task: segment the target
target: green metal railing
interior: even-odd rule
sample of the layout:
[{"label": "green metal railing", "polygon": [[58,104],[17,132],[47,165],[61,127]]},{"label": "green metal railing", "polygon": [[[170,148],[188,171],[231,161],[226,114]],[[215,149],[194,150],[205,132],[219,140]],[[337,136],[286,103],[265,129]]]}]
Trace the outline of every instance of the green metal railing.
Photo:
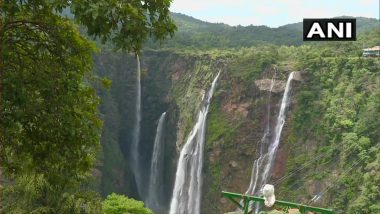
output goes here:
[{"label": "green metal railing", "polygon": [[[250,214],[252,211],[248,209],[250,208],[250,203],[255,202],[262,204],[264,204],[264,198],[260,197],[240,194],[222,191],[222,195],[230,200],[240,208],[240,209],[244,211],[244,214]],[[276,200],[274,206],[275,209],[280,209],[281,211],[288,212],[288,210],[292,208],[294,209],[298,209],[300,213],[306,213],[310,212],[324,214],[335,214],[334,210],[322,208],[309,206],[301,204],[298,204],[290,202]],[[242,201],[242,204],[239,202]],[[263,213],[267,213],[265,212],[260,212]]]}]

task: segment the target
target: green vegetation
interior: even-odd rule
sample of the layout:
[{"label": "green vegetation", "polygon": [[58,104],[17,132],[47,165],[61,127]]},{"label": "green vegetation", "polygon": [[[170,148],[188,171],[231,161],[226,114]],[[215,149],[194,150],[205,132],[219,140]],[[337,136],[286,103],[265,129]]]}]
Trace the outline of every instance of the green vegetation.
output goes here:
[{"label": "green vegetation", "polygon": [[[238,56],[237,59],[231,62],[229,69],[233,71],[231,75],[232,77],[237,78],[244,81],[246,84],[251,84],[262,74],[263,70],[273,64],[277,61],[278,53],[276,46],[260,46],[253,48],[244,48],[240,49],[237,53]],[[245,86],[249,87],[248,85]]]},{"label": "green vegetation", "polygon": [[[207,138],[208,142],[217,143],[215,142],[222,141],[223,146],[230,145],[231,145],[235,135],[238,127],[232,125],[229,120],[227,116],[217,108],[220,107],[215,104],[214,103],[211,107],[207,122],[208,132]],[[208,144],[207,146],[213,146],[209,144]]]},{"label": "green vegetation", "polygon": [[129,51],[138,52],[147,37],[152,36],[154,40],[164,40],[168,35],[172,35],[177,28],[169,16],[169,7],[172,0],[164,0],[152,3],[150,0],[133,0],[127,3],[118,1],[94,0],[78,0],[76,1],[60,1],[58,7],[61,11],[64,7],[69,7],[74,15],[76,20],[87,28],[88,35],[100,38],[103,43],[108,41],[115,44],[115,48]]},{"label": "green vegetation", "polygon": [[71,20],[60,15],[63,10],[70,8],[77,22],[85,27],[89,35],[100,39],[104,42],[111,41],[117,49],[139,52],[142,43],[150,35],[159,40],[174,32],[175,26],[169,16],[170,0],[163,1],[153,4],[148,1],[134,1],[128,5],[118,1],[37,1],[0,1],[0,113],[0,154],[1,174],[6,178],[1,190],[0,211],[7,213],[101,213],[99,195],[89,190],[88,186],[100,144],[100,134],[102,123],[97,109],[99,100],[91,84],[111,84],[105,78],[100,81],[92,74],[93,65],[92,56],[96,49],[93,43],[79,33],[79,27]]},{"label": "green vegetation", "polygon": [[[277,191],[278,198],[301,203],[308,203],[313,196],[323,191],[322,199],[314,205],[333,208],[339,213],[379,213],[380,192],[375,184],[379,178],[378,168],[379,164],[378,154],[380,146],[379,137],[380,124],[377,119],[380,115],[379,78],[380,64],[378,58],[361,58],[361,48],[363,43],[372,46],[380,43],[380,29],[376,29],[360,34],[357,42],[314,43],[297,47],[277,46],[261,46],[238,50],[234,53],[232,58],[225,57],[228,51],[220,50],[218,56],[227,60],[228,64],[217,91],[223,91],[215,96],[208,120],[208,138],[205,171],[205,184],[203,210],[209,212],[220,212],[222,205],[215,206],[219,203],[215,189],[219,190],[228,188],[243,191],[248,183],[240,184],[241,177],[230,179],[230,171],[242,175],[237,168],[231,169],[228,161],[235,160],[248,172],[243,175],[248,176],[252,165],[237,161],[240,159],[251,160],[240,156],[245,154],[245,150],[255,145],[251,142],[246,148],[239,139],[241,135],[250,136],[251,132],[263,134],[254,128],[259,121],[242,125],[231,116],[225,118],[226,110],[220,111],[223,99],[233,103],[238,99],[240,103],[249,102],[250,95],[244,93],[251,90],[253,81],[268,74],[271,66],[278,69],[277,78],[286,79],[286,70],[302,70],[303,81],[296,88],[293,94],[295,102],[292,112],[293,116],[286,120],[291,127],[281,143],[290,147],[286,164],[287,174],[291,173],[306,163],[313,163],[282,181]],[[235,134],[231,147],[220,147],[218,141],[236,129],[239,134]],[[260,100],[256,97],[253,104],[254,113],[263,111],[259,104]],[[215,158],[215,151],[221,148],[221,158]],[[261,140],[256,137],[253,143]],[[249,122],[255,118],[248,118]],[[317,156],[321,157],[314,161]]]},{"label": "green vegetation", "polygon": [[144,203],[121,195],[118,195],[114,193],[111,194],[105,199],[102,204],[104,214],[126,214],[124,213],[133,214],[153,214],[153,212],[149,209],[144,207]]},{"label": "green vegetation", "polygon": [[[332,207],[340,213],[379,213],[380,190],[378,186],[380,179],[379,119],[380,114],[379,59],[360,57],[362,46],[380,45],[378,19],[358,18],[359,38],[357,42],[303,43],[300,38],[301,27],[299,23],[272,29],[264,26],[232,27],[222,24],[211,24],[178,14],[169,14],[170,1],[134,0],[122,5],[119,1],[93,0],[65,1],[0,1],[0,163],[2,175],[0,198],[0,211],[7,213],[152,213],[143,203],[111,192],[121,193],[138,198],[128,163],[129,140],[134,108],[135,58],[119,52],[105,52],[94,55],[96,48],[80,31],[110,47],[138,53],[144,43],[149,50],[142,53],[143,116],[141,145],[143,166],[149,166],[154,134],[158,117],[164,111],[168,112],[165,137],[165,158],[164,184],[166,203],[171,194],[178,148],[183,144],[194,122],[202,96],[219,70],[221,75],[209,114],[205,158],[203,212],[214,213],[234,209],[220,199],[220,191],[225,188],[242,192],[247,188],[256,147],[262,136],[267,103],[275,107],[282,93],[273,93],[271,104],[267,99],[267,90],[260,91],[254,82],[259,79],[270,79],[277,68],[276,79],[285,80],[289,71],[300,70],[304,79],[295,85],[291,108],[282,140],[288,174],[320,154],[324,157],[286,179],[278,190],[278,197],[305,203],[321,190],[328,188],[320,202],[321,206]],[[173,39],[159,45],[152,42],[172,35],[176,28],[173,23],[177,23],[179,29]],[[109,195],[103,203],[100,195]],[[103,90],[101,85],[108,87],[109,91]],[[65,14],[74,19],[64,18]]]},{"label": "green vegetation", "polygon": [[[143,81],[145,101],[145,121],[156,121],[162,111],[168,111],[168,131],[171,137],[164,146],[171,151],[165,154],[166,162],[173,165],[166,172],[173,175],[176,165],[175,142],[182,144],[193,125],[202,95],[202,91],[208,89],[212,79],[220,69],[221,75],[208,115],[207,141],[205,155],[203,197],[202,210],[206,213],[217,213],[236,209],[220,199],[220,190],[245,192],[248,184],[257,143],[262,137],[268,95],[266,91],[259,91],[253,81],[260,79],[271,79],[277,68],[276,78],[285,81],[290,71],[296,70],[301,72],[303,78],[301,82],[295,81],[292,96],[292,102],[281,143],[287,156],[286,162],[287,174],[319,155],[324,156],[282,182],[276,191],[279,199],[301,203],[307,203],[318,192],[328,188],[321,201],[312,205],[333,208],[340,213],[353,213],[359,209],[366,213],[376,212],[379,193],[374,184],[378,181],[378,159],[375,155],[378,151],[378,98],[379,63],[377,58],[361,58],[361,49],[364,41],[369,47],[380,43],[376,35],[380,32],[376,29],[359,35],[357,42],[312,43],[298,47],[292,46],[258,45],[254,47],[234,49],[222,48],[203,50],[188,48],[157,51],[145,51],[142,58],[147,71]],[[133,94],[134,80],[123,80],[124,75],[134,75],[134,60],[130,57],[110,54],[102,57],[114,83],[111,89],[112,100],[107,98],[104,104],[114,105],[116,114],[126,110],[133,111],[133,102],[124,102],[125,93]],[[116,122],[106,126],[110,131],[115,126],[119,128],[118,133],[123,133],[122,123],[126,124],[134,119],[121,116],[110,120]],[[277,107],[282,93],[272,93],[272,124],[275,119]],[[172,177],[166,176],[165,189],[170,200]],[[353,179],[349,179],[347,171],[357,162],[359,157],[364,159],[359,164],[354,166]],[[147,135],[154,136],[155,125],[142,127]],[[143,145],[152,145],[153,140],[145,139]],[[112,162],[106,168],[118,165],[117,161]],[[119,144],[129,142],[118,137]],[[105,183],[111,183],[113,179],[106,178]],[[134,190],[128,189],[128,196]],[[121,125],[117,122],[121,117]]]},{"label": "green vegetation", "polygon": [[[297,61],[298,69],[304,70],[307,82],[302,87],[299,92],[296,110],[294,116],[293,131],[298,140],[292,143],[292,158],[288,160],[288,173],[319,155],[324,155],[321,159],[316,161],[308,168],[303,170],[302,175],[293,175],[281,189],[284,197],[293,198],[299,201],[301,196],[306,194],[305,190],[293,185],[297,182],[301,186],[314,181],[321,181],[326,182],[323,188],[328,188],[328,192],[323,196],[333,198],[332,204],[325,201],[329,206],[333,205],[337,213],[379,213],[379,207],[374,205],[380,202],[380,192],[374,183],[380,174],[372,170],[378,166],[378,153],[380,146],[378,129],[380,125],[377,119],[380,115],[380,89],[378,84],[380,67],[378,59],[357,57],[357,50],[364,38],[369,43],[376,44],[380,43],[379,37],[369,37],[379,33],[378,28],[359,38],[358,42],[342,45],[338,43],[328,46],[323,46],[304,48],[299,49]],[[298,148],[303,144],[313,144],[316,148],[311,155],[305,156]]]},{"label": "green vegetation", "polygon": [[99,144],[99,132],[101,128],[101,122],[98,118],[97,106],[98,100],[94,90],[85,80],[91,74],[92,64],[91,55],[94,49],[90,42],[83,38],[71,22],[54,14],[48,2],[41,2],[40,6],[27,2],[21,5],[14,2],[9,2],[4,5],[2,12],[2,17],[7,17],[3,23],[1,31],[1,110],[1,166],[3,172],[15,185],[5,185],[1,203],[5,212],[17,211],[19,213],[46,212],[55,213],[61,210],[68,209],[78,212],[82,209],[80,205],[75,205],[74,200],[81,201],[85,204],[93,204],[98,198],[84,196],[78,187],[89,176]]},{"label": "green vegetation", "polygon": [[[293,45],[298,46],[304,44],[302,40],[302,23],[297,23],[281,26],[277,28],[270,28],[266,26],[249,26],[245,27],[241,26],[231,26],[220,23],[210,23],[198,20],[189,16],[177,13],[172,13],[171,16],[178,27],[178,30],[172,39],[164,41],[161,44],[153,43],[154,40],[147,41],[146,47],[155,49],[164,48],[169,48],[173,50],[182,49],[190,49],[199,50],[235,48],[236,49],[255,46],[272,44],[279,45]],[[378,21],[379,20],[359,17],[357,18],[357,32],[360,33],[365,32],[374,28],[378,27]]]}]

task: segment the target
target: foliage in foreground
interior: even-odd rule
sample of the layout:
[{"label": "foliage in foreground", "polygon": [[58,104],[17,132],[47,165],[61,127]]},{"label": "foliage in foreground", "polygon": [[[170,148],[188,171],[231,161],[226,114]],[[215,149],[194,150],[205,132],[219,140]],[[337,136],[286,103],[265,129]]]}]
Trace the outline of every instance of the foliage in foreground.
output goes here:
[{"label": "foliage in foreground", "polygon": [[135,200],[122,195],[118,195],[114,193],[113,193],[109,195],[108,195],[106,199],[103,201],[102,206],[104,214],[122,214],[126,213],[133,214],[153,214],[153,212],[149,209],[144,207],[144,203],[140,201]]},{"label": "foliage in foreground", "polygon": [[92,68],[92,55],[95,50],[93,44],[80,34],[77,26],[70,20],[58,14],[66,8],[70,8],[78,22],[86,27],[89,35],[99,38],[104,42],[110,41],[119,49],[138,52],[143,42],[150,34],[159,40],[174,32],[175,27],[168,14],[171,0],[156,2],[135,0],[128,3],[121,1],[100,1],[86,0],[72,1],[23,0],[19,1],[0,1],[0,156],[1,169],[8,181],[2,188],[0,206],[5,213],[96,213],[100,204],[100,199],[96,194],[85,190],[84,185],[90,175],[98,151],[101,126],[97,108],[99,101],[95,91],[90,84],[93,79]]},{"label": "foliage in foreground", "polygon": [[23,176],[18,176],[15,181],[15,184],[7,187],[1,192],[2,204],[2,213],[15,213],[19,214],[40,213],[68,213],[79,214],[84,213],[101,214],[101,199],[97,193],[90,191],[85,191],[75,188],[68,188],[62,189],[58,186],[51,184],[44,175],[39,174],[31,175],[30,174]]},{"label": "foliage in foreground", "polygon": [[[1,107],[0,119],[1,135],[1,163],[2,169],[7,178],[12,181],[11,185],[6,185],[2,202],[10,211],[17,210],[27,213],[45,210],[52,212],[58,212],[65,194],[75,193],[79,186],[89,174],[94,162],[99,144],[99,140],[101,125],[97,112],[98,99],[94,89],[84,80],[91,74],[92,66],[92,53],[94,49],[90,42],[81,36],[76,28],[71,22],[56,15],[47,7],[28,7],[24,5],[17,8],[6,8],[4,12],[7,18],[5,26],[2,32],[1,57]],[[10,3],[4,6],[11,6]]]}]

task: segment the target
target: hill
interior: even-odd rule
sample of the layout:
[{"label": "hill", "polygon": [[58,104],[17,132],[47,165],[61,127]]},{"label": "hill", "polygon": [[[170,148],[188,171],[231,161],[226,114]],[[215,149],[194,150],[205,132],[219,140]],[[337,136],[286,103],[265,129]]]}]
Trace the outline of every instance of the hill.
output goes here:
[{"label": "hill", "polygon": [[[164,48],[195,48],[199,49],[220,48],[232,48],[249,47],[262,44],[291,45],[299,46],[303,44],[302,37],[302,22],[285,25],[276,28],[272,28],[263,25],[259,26],[231,26],[221,23],[211,23],[199,20],[190,16],[178,13],[172,13],[172,19],[177,23],[178,30],[173,38],[166,41],[161,44],[150,41],[147,44],[148,47],[153,49]],[[357,33],[360,34],[366,31],[374,28],[379,25],[379,20],[374,18],[357,17]]]}]

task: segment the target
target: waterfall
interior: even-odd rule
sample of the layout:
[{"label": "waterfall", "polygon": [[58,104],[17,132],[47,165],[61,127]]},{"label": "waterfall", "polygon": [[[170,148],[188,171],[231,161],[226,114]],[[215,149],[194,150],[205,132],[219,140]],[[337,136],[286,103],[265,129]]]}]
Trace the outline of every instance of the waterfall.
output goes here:
[{"label": "waterfall", "polygon": [[147,206],[157,212],[160,208],[160,198],[162,198],[162,185],[163,177],[162,179],[163,159],[164,145],[162,142],[162,136],[165,118],[167,113],[165,111],[160,117],[157,128],[156,133],[152,157],[149,183],[148,192],[148,196],[146,202]]},{"label": "waterfall", "polygon": [[245,194],[249,194],[252,195],[257,191],[256,188],[257,184],[259,181],[259,166],[262,166],[264,161],[267,156],[265,155],[264,150],[269,145],[270,141],[270,122],[271,102],[271,96],[275,81],[275,76],[272,77],[268,98],[267,110],[266,125],[262,139],[260,141],[260,148],[259,152],[258,157],[254,162],[251,174],[251,180],[248,189]]},{"label": "waterfall", "polygon": [[280,140],[282,129],[285,123],[286,115],[286,109],[288,105],[288,101],[290,93],[291,86],[291,82],[295,73],[291,72],[288,78],[284,93],[282,100],[281,105],[274,132],[274,138],[273,142],[269,145],[269,152],[268,150],[269,156],[269,160],[265,167],[264,173],[263,175],[266,181],[269,177],[269,174],[273,164],[273,161],[275,157]]},{"label": "waterfall", "polygon": [[201,189],[202,183],[202,178],[203,156],[205,139],[207,115],[210,103],[220,72],[219,72],[213,81],[210,89],[203,99],[198,116],[197,121],[189,135],[183,148],[181,151],[178,163],[174,188],[170,208],[170,214],[199,214],[200,210]]},{"label": "waterfall", "polygon": [[140,130],[141,114],[141,72],[139,56],[137,55],[136,54],[137,64],[137,71],[136,92],[136,118],[134,126],[133,134],[133,138],[131,150],[132,164],[132,169],[134,173],[136,183],[138,192],[141,198],[142,196],[142,186],[140,170],[139,153]]},{"label": "waterfall", "polygon": [[[250,184],[245,194],[253,195],[259,193],[265,184],[268,182],[275,157],[280,140],[282,129],[285,122],[286,116],[286,110],[288,103],[290,92],[291,86],[291,82],[293,78],[293,71],[289,76],[286,85],[277,119],[272,140],[269,139],[270,132],[269,119],[269,114],[268,117],[267,126],[263,137],[261,141],[260,155],[254,162],[251,175],[251,179]],[[272,90],[274,84],[274,80],[272,78],[271,89]],[[264,148],[267,152],[263,153]],[[256,213],[259,211],[256,209]]]}]

